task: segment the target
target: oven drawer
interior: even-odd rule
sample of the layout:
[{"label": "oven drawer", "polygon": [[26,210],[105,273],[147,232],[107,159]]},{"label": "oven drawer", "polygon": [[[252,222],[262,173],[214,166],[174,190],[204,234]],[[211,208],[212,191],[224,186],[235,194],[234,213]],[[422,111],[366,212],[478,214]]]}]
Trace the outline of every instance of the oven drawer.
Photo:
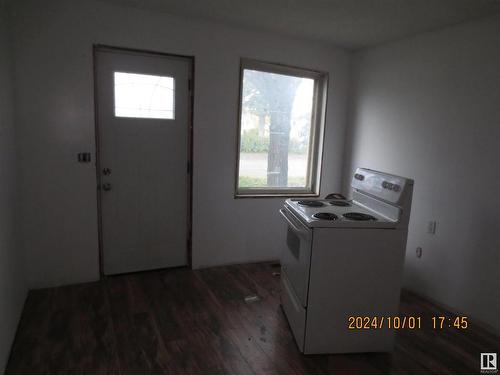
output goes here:
[{"label": "oven drawer", "polygon": [[301,305],[289,283],[286,273],[281,272],[281,292],[280,294],[282,306],[294,336],[300,352],[304,352],[305,331],[306,315],[306,309]]}]

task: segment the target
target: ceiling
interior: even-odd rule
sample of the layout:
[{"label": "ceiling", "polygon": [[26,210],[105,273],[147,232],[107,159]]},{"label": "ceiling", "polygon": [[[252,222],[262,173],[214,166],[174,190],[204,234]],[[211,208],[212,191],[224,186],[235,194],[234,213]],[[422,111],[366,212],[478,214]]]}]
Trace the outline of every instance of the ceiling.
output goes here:
[{"label": "ceiling", "polygon": [[350,49],[357,49],[378,44],[465,21],[479,18],[500,12],[500,0],[102,0],[102,1],[208,20],[235,26],[268,31],[327,42]]}]

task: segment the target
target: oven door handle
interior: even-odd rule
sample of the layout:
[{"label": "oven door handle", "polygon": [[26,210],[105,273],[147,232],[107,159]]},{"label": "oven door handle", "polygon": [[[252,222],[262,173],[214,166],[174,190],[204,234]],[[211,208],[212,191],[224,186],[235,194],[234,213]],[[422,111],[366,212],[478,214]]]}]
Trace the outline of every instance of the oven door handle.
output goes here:
[{"label": "oven door handle", "polygon": [[306,235],[307,233],[306,231],[298,227],[297,226],[297,225],[292,222],[285,212],[284,209],[280,209],[279,211],[281,215],[282,215],[294,232],[296,232],[300,234]]}]

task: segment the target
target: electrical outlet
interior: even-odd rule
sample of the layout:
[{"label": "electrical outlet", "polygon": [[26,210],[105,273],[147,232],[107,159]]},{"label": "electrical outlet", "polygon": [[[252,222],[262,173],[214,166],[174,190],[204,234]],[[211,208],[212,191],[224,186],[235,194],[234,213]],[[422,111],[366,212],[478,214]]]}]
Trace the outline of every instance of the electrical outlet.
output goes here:
[{"label": "electrical outlet", "polygon": [[422,256],[422,247],[417,247],[416,250],[416,254],[417,258],[421,258]]},{"label": "electrical outlet", "polygon": [[436,233],[436,229],[437,223],[436,221],[429,221],[427,227],[427,233],[431,234],[435,234]]}]

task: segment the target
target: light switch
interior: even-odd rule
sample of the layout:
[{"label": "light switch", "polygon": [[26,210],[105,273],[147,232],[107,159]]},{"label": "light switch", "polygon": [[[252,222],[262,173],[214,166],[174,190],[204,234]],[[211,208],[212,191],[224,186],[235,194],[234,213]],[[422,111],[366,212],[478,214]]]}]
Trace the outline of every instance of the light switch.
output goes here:
[{"label": "light switch", "polygon": [[435,234],[436,232],[436,228],[437,222],[435,221],[430,221],[428,222],[427,233],[431,234]]},{"label": "light switch", "polygon": [[78,158],[78,162],[83,163],[90,163],[91,161],[91,154],[87,152],[82,152],[84,153],[78,153],[77,158]]}]

